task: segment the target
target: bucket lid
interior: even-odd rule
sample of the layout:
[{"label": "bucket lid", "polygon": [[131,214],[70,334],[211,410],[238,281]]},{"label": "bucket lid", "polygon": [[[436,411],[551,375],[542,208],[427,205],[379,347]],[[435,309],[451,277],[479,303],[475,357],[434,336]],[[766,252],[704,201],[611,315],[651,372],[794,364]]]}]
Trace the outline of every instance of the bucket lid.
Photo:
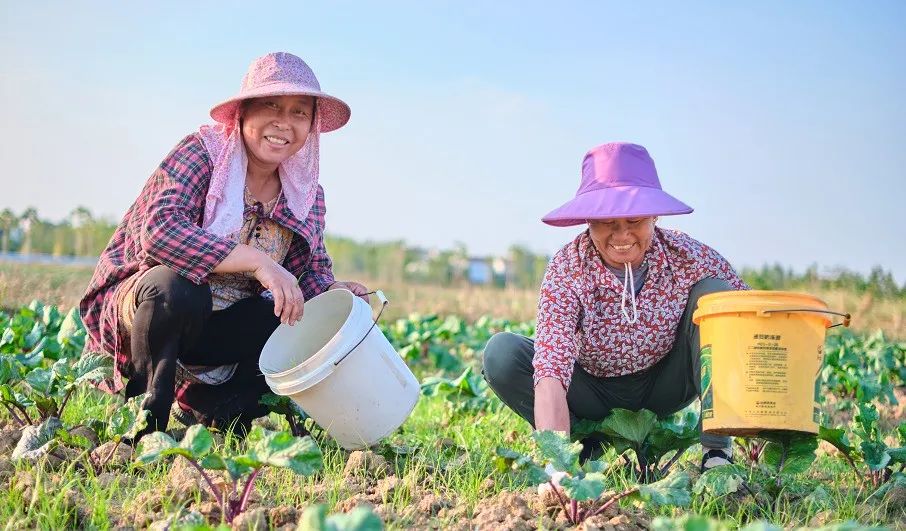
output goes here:
[{"label": "bucket lid", "polygon": [[743,291],[726,291],[713,293],[702,296],[693,315],[693,322],[698,325],[702,318],[721,314],[734,313],[754,313],[760,316],[767,316],[773,313],[800,313],[821,319],[827,327],[831,324],[831,320],[826,313],[828,306],[819,298],[809,294],[795,292],[760,290],[745,290]]}]

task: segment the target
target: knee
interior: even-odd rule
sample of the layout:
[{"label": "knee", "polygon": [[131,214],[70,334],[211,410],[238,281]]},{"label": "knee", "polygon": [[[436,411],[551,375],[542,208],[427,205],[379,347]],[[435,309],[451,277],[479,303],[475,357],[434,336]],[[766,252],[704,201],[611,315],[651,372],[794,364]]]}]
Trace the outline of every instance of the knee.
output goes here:
[{"label": "knee", "polygon": [[691,287],[689,299],[693,303],[693,309],[699,300],[703,296],[713,293],[725,291],[732,291],[736,289],[727,280],[716,278],[704,278]]},{"label": "knee", "polygon": [[264,297],[258,296],[253,296],[241,300],[233,304],[237,309],[242,308],[242,312],[249,317],[250,322],[257,328],[269,328],[272,332],[280,323],[280,318],[274,314],[274,301]]},{"label": "knee", "polygon": [[490,339],[485,348],[483,358],[483,374],[488,381],[499,381],[507,378],[517,367],[518,355],[525,340],[522,336],[508,332],[502,332],[496,334]]},{"label": "knee", "polygon": [[190,321],[198,319],[204,319],[212,312],[212,300],[209,284],[196,284],[168,268],[163,266],[158,266],[147,273],[147,278],[142,280],[137,297],[139,303],[146,301],[153,301],[157,313],[182,321]]}]

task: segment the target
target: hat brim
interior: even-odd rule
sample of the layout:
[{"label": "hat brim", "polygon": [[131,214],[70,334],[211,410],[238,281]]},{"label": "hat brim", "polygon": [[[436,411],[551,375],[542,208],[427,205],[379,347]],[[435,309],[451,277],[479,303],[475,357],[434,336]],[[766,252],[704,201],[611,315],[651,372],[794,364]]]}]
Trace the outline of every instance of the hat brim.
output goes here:
[{"label": "hat brim", "polygon": [[209,114],[215,121],[226,124],[230,124],[234,118],[239,106],[243,100],[272,96],[296,95],[301,96],[312,96],[318,99],[318,111],[320,115],[320,132],[329,132],[340,128],[347,123],[351,115],[351,111],[348,105],[340,99],[320,91],[300,90],[297,85],[288,83],[274,83],[243,92],[241,96],[235,96],[213,107]]},{"label": "hat brim", "polygon": [[693,212],[692,208],[658,188],[631,186],[622,186],[595,190],[581,194],[544,216],[541,221],[549,225],[563,227],[583,224],[592,219],[606,219],[679,215]]}]

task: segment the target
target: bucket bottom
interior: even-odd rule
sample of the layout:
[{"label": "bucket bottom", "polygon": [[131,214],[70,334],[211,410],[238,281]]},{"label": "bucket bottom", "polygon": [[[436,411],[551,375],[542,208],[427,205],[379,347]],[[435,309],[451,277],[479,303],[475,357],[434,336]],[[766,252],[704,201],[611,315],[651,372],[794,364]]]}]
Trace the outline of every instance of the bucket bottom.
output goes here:
[{"label": "bucket bottom", "polygon": [[753,437],[759,437],[763,432],[780,433],[787,432],[791,434],[806,434],[817,435],[813,432],[800,430],[788,430],[773,428],[763,428],[751,427],[749,428],[723,428],[704,430],[702,432],[710,435],[733,436],[748,438]]}]

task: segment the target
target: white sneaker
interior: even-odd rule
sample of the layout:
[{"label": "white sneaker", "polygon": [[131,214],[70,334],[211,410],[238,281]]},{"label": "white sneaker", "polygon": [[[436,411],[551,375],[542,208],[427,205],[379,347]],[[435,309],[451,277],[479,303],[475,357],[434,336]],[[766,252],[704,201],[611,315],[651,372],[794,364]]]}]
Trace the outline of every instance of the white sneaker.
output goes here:
[{"label": "white sneaker", "polygon": [[711,448],[703,447],[703,454],[701,466],[701,471],[704,472],[718,466],[733,464],[732,447],[728,448]]}]

